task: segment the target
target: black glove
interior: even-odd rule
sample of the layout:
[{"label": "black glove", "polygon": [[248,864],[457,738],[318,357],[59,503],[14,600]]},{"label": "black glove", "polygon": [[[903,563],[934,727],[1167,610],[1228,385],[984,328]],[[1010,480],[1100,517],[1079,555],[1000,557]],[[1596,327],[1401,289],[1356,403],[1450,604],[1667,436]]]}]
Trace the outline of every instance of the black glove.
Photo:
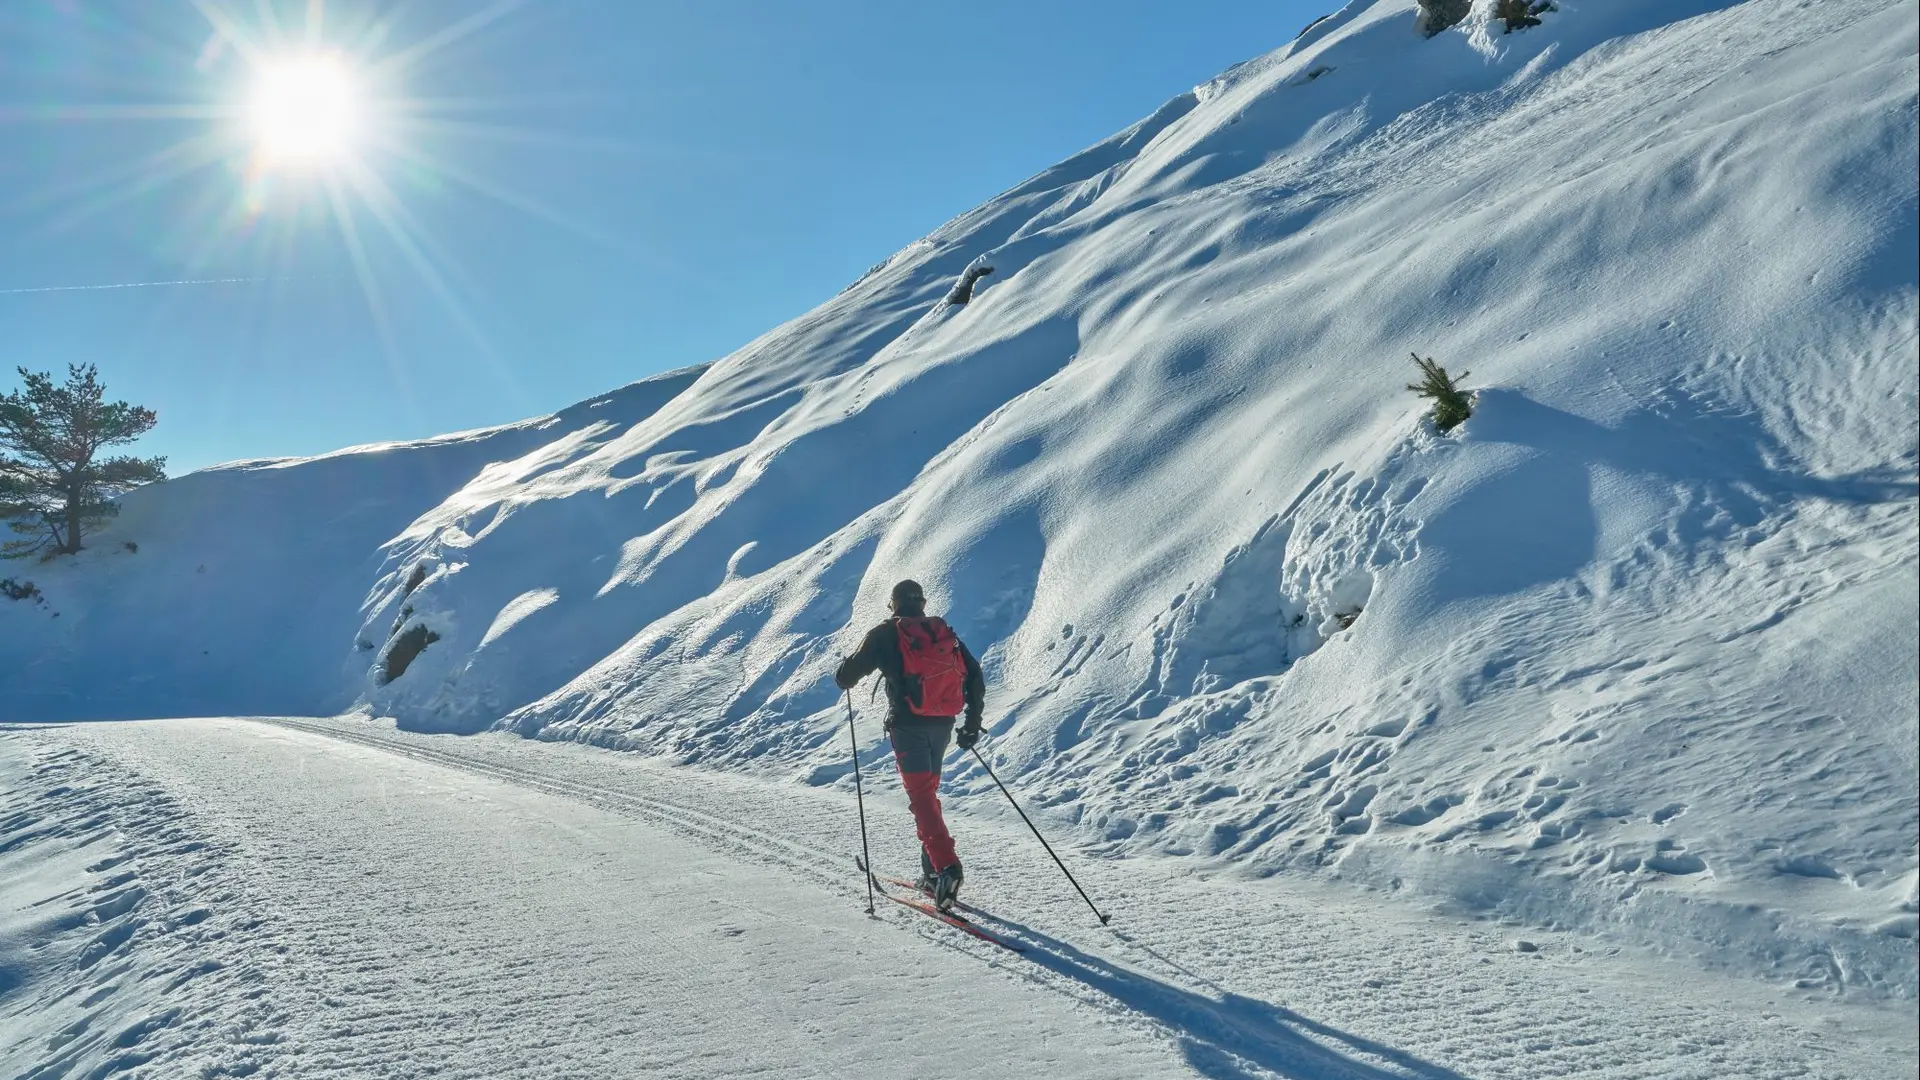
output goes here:
[{"label": "black glove", "polygon": [[971,750],[976,744],[982,734],[982,728],[977,718],[969,718],[966,724],[958,730],[955,736],[955,741],[958,747],[963,750]]}]

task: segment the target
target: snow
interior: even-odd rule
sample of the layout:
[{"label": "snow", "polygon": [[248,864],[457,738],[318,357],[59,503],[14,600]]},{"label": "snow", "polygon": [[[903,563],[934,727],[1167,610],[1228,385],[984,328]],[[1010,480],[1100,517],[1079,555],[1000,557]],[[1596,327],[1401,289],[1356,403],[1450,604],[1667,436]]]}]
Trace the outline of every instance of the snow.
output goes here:
[{"label": "snow", "polygon": [[[1201,1077],[1312,1080],[1604,1077],[1897,1077],[1912,1072],[1910,1018],[1900,1011],[1817,999],[1791,1002],[1751,981],[1708,975],[1677,982],[1661,977],[1668,964],[1564,934],[1427,916],[1389,899],[1194,874],[1173,860],[1080,861],[1080,876],[1116,917],[1102,930],[1029,837],[968,818],[978,881],[968,891],[1030,950],[1016,957],[883,901],[869,920],[849,853],[858,845],[850,805],[836,793],[493,734],[461,739],[415,735],[353,719],[272,721],[206,718],[1,731],[0,968],[23,979],[0,997],[0,1071],[12,1075],[552,1077],[641,1076]],[[913,866],[906,830],[877,829],[873,854],[881,868]],[[897,785],[868,797],[875,823],[909,820]]]},{"label": "snow", "polygon": [[[1089,1021],[1066,1002],[974,966],[945,973],[928,963],[925,942],[870,923],[856,906],[669,833],[575,802],[346,744],[233,722],[122,726],[36,748],[23,818],[50,811],[46,842],[74,853],[119,846],[48,905],[26,940],[54,938],[31,963],[63,962],[66,985],[16,1003],[0,1053],[10,1075],[97,1075],[146,1064],[158,1075],[736,1076],[758,1074],[821,1076],[904,1070],[913,1075],[995,1076],[971,1054],[1084,1078],[1164,1073],[1177,1062],[1173,1049]],[[97,805],[102,780],[130,760],[164,790]],[[74,834],[81,814],[128,836],[122,841]],[[190,795],[197,832],[187,832],[177,803]],[[1070,1057],[1047,1045],[1070,1036]]]},{"label": "snow", "polygon": [[[1175,98],[1146,120],[946,224],[820,306],[731,354],[517,426],[301,460],[237,463],[135,493],[93,550],[63,564],[21,566],[47,602],[0,605],[8,714],[27,720],[352,713],[418,732],[502,732],[618,750],[678,774],[851,801],[844,712],[828,675],[903,576],[920,580],[988,669],[991,759],[1059,842],[1104,873],[1202,874],[1271,896],[1383,894],[1388,909],[1439,910],[1467,925],[1511,923],[1778,989],[1804,1011],[1813,994],[1913,1015],[1920,913],[1920,530],[1915,529],[1920,299],[1916,31],[1910,4],[1879,0],[1564,1],[1538,28],[1503,36],[1481,16],[1428,40],[1415,31],[1411,0],[1356,0],[1288,45]],[[1472,376],[1474,418],[1440,437],[1406,391],[1414,352]],[[977,766],[956,764],[947,799],[975,829],[1019,827]],[[400,677],[384,682],[388,645],[414,626],[438,635]],[[863,698],[862,763],[884,775],[887,749]],[[974,265],[994,266],[964,307],[943,298]]]}]

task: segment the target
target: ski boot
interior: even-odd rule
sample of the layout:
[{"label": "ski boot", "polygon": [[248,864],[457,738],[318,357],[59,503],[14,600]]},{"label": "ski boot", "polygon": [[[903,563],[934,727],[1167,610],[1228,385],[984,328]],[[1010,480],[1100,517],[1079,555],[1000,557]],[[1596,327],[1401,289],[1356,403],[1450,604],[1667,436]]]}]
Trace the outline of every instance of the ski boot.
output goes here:
[{"label": "ski boot", "polygon": [[932,893],[935,905],[941,912],[950,912],[957,899],[957,895],[964,879],[961,864],[956,862],[941,871],[935,878]]}]

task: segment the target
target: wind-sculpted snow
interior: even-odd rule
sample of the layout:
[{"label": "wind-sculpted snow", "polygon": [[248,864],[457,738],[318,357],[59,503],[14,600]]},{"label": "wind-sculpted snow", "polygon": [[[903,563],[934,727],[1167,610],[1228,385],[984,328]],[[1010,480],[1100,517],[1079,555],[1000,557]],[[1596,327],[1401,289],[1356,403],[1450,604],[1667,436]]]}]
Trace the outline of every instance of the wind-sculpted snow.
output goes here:
[{"label": "wind-sculpted snow", "polygon": [[[140,554],[94,558],[120,577],[36,574],[65,621],[50,645],[25,610],[0,611],[0,642],[29,641],[28,714],[369,708],[414,729],[472,732],[491,727],[850,787],[844,713],[829,674],[901,577],[917,577],[987,666],[989,751],[1058,827],[1115,854],[1153,850],[1277,871],[1335,873],[1536,922],[1590,927],[1816,985],[1915,994],[1916,584],[1916,33],[1910,6],[1888,0],[1568,3],[1510,36],[1480,14],[1427,39],[1406,0],[1355,1],[1285,47],[1172,100],[1153,117],[941,227],[815,310],[725,358],[532,424],[430,446],[345,456],[382,508],[341,520],[329,460],[199,474],[136,497],[107,543],[137,537]],[[1408,392],[1413,351],[1471,375],[1474,418],[1440,437]],[[383,682],[388,643],[413,626],[437,635],[399,678]],[[998,797],[974,765],[957,766],[956,799]],[[995,267],[963,307],[943,298],[978,261]],[[200,550],[237,551],[216,579],[188,576]],[[861,698],[865,758],[885,763],[874,710]],[[110,656],[150,683],[83,680]],[[299,536],[263,539],[253,523],[300,520]],[[414,462],[446,462],[427,484],[397,479]]]}]

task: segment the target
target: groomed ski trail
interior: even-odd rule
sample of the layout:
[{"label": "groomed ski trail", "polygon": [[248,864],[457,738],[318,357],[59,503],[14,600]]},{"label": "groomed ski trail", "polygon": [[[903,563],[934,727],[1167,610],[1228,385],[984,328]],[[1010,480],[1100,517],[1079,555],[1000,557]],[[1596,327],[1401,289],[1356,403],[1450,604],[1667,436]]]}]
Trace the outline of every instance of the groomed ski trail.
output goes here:
[{"label": "groomed ski trail", "polygon": [[[140,1054],[163,1074],[192,1068],[297,1078],[439,1068],[441,1076],[838,1076],[874,1070],[926,1076],[1289,1077],[1299,1080],[1490,1077],[1910,1076],[1913,1049],[1902,1008],[1826,1003],[1552,935],[1525,953],[1502,927],[1410,914],[1351,890],[1194,877],[1177,860],[1075,861],[1076,872],[1116,915],[1113,930],[1098,928],[1030,837],[954,813],[973,893],[1030,951],[1020,958],[908,912],[865,917],[852,802],[835,794],[501,736],[425,738],[350,719],[212,719],[0,729],[0,757],[11,769],[0,809],[0,875],[64,864],[78,885],[37,900],[40,916],[115,898],[80,929],[22,919],[19,887],[0,893],[0,974],[45,965],[0,997],[0,1032],[44,1027],[0,1046],[0,1073],[75,1077]],[[879,866],[909,864],[912,838],[902,799],[883,784],[868,805]],[[141,996],[211,963],[177,993]]]}]

